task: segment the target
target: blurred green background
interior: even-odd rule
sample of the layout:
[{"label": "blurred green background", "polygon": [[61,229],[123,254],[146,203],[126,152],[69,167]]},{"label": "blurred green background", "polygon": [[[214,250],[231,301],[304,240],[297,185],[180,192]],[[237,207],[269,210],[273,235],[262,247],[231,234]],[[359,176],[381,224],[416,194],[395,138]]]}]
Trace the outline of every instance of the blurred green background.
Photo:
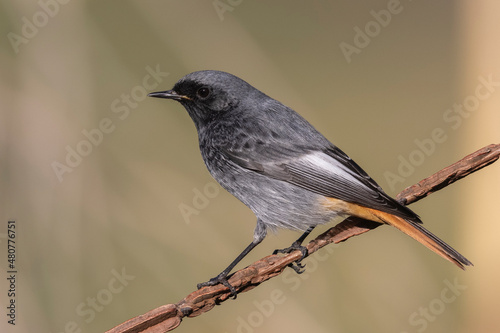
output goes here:
[{"label": "blurred green background", "polygon": [[[283,1],[222,0],[218,1],[63,1],[49,0],[16,2],[2,0],[0,15],[1,172],[0,185],[0,268],[7,271],[7,220],[17,220],[17,314],[15,328],[1,314],[1,332],[101,332],[160,305],[179,301],[200,283],[219,273],[251,240],[256,218],[249,209],[214,184],[199,154],[195,129],[184,109],[176,103],[144,97],[145,92],[170,89],[179,78],[192,71],[210,69],[229,71],[299,112],[354,159],[391,195],[486,145],[500,142],[500,92],[497,85],[479,89],[490,94],[462,115],[448,109],[474,99],[481,78],[500,82],[499,5],[494,1]],[[500,197],[500,164],[496,164],[412,206],[428,228],[469,258],[476,265],[464,273],[393,228],[384,227],[321,252],[310,260],[305,274],[299,277],[289,272],[194,319],[185,319],[177,332],[422,332],[499,332],[500,287],[498,202]],[[299,235],[285,230],[269,237],[240,264],[240,268],[292,242]],[[413,169],[392,184],[387,179],[388,173],[397,174],[401,160],[413,157]],[[5,272],[0,284],[1,306],[6,314],[8,283]],[[434,129],[441,129],[446,139],[429,144]],[[427,155],[414,141],[429,143]],[[68,157],[72,150],[87,156]]]}]

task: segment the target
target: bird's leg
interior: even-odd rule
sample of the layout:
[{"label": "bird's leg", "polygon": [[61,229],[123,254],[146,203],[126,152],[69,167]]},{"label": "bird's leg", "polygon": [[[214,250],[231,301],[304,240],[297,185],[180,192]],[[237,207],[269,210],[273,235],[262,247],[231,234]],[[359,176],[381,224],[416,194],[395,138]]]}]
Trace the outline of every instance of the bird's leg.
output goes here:
[{"label": "bird's leg", "polygon": [[314,226],[310,226],[301,236],[288,247],[283,249],[278,249],[274,250],[273,254],[282,253],[290,253],[296,250],[300,250],[302,252],[302,256],[301,260],[308,255],[308,251],[306,247],[301,245],[307,236],[311,233],[314,228]]},{"label": "bird's leg", "polygon": [[257,224],[256,228],[254,232],[254,238],[252,242],[235,258],[227,268],[223,270],[220,274],[206,282],[200,283],[196,286],[199,289],[206,286],[213,286],[218,284],[222,284],[229,289],[234,299],[236,298],[237,294],[236,288],[229,283],[227,277],[233,268],[254,248],[265,238],[267,231],[264,223],[257,219]]},{"label": "bird's leg", "polygon": [[274,250],[273,254],[282,253],[290,253],[296,250],[301,251],[302,257],[295,262],[289,265],[293,270],[299,274],[303,273],[305,265],[301,264],[301,261],[308,255],[308,251],[306,247],[301,245],[305,239],[312,231],[314,228],[314,226],[310,226],[301,236],[288,247],[283,249],[278,249]]}]

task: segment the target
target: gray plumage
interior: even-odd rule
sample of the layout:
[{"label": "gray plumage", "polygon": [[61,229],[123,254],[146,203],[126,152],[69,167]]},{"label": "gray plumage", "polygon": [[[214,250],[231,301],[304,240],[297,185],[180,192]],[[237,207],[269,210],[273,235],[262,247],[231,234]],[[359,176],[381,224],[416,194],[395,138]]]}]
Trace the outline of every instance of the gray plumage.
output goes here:
[{"label": "gray plumage", "polygon": [[[384,206],[387,212],[420,221],[415,214],[388,196],[358,165],[331,143],[308,122],[292,109],[271,98],[237,77],[227,73],[215,71],[199,71],[185,76],[174,86],[173,91],[190,98],[180,100],[195,123],[198,133],[201,154],[211,175],[228,191],[250,208],[266,228],[286,228],[304,231],[309,227],[328,222],[338,214],[320,205],[322,195],[332,197],[378,209]],[[312,157],[331,163],[333,168],[320,168],[308,160]],[[204,87],[211,89],[210,96],[206,99],[197,100],[196,91]],[[339,173],[331,172],[337,168]],[[347,174],[338,174],[343,171]]]},{"label": "gray plumage", "polygon": [[150,94],[150,96],[177,100],[184,106],[196,126],[201,154],[210,173],[223,187],[250,208],[258,218],[252,244],[224,271],[211,281],[224,283],[225,276],[239,260],[264,238],[268,229],[285,228],[302,231],[311,230],[311,227],[331,221],[335,216],[347,214],[348,210],[334,209],[324,203],[331,198],[393,215],[412,225],[427,237],[431,237],[452,256],[459,265],[471,263],[457,252],[419,225],[421,221],[415,213],[386,194],[375,181],[344,153],[330,142],[309,123],[292,109],[271,98],[234,75],[218,71],[199,71],[187,75],[178,81],[172,90]]}]

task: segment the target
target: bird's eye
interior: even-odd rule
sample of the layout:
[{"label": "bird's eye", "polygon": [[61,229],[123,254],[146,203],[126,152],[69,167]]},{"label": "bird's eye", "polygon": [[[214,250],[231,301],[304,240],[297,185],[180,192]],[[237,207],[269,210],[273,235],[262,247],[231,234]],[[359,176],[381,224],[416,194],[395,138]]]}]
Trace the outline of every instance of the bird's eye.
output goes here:
[{"label": "bird's eye", "polygon": [[197,96],[203,99],[207,98],[210,94],[211,92],[210,88],[207,87],[203,87],[197,90]]}]

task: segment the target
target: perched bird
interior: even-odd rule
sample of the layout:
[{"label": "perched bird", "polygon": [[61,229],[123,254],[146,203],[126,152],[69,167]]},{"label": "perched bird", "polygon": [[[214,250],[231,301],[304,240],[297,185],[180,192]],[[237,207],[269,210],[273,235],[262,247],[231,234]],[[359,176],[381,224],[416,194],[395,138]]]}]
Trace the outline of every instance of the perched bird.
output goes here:
[{"label": "perched bird", "polygon": [[417,214],[386,194],[376,182],[357,164],[342,151],[328,140],[295,111],[268,96],[234,75],[220,71],[206,70],[191,73],[180,79],[171,90],[151,93],[147,96],[176,100],[183,105],[196,126],[201,154],[210,173],[219,184],[250,208],[258,218],[252,241],[234,261],[218,275],[207,282],[198,284],[198,288],[223,283],[235,297],[236,289],[227,282],[227,276],[237,263],[265,238],[268,230],[283,228],[304,231],[303,235],[285,251],[301,250],[304,258],[308,250],[300,244],[315,226],[326,223],[338,216],[356,216],[368,220],[392,225],[462,269],[472,263],[443,241],[424,228]]}]

